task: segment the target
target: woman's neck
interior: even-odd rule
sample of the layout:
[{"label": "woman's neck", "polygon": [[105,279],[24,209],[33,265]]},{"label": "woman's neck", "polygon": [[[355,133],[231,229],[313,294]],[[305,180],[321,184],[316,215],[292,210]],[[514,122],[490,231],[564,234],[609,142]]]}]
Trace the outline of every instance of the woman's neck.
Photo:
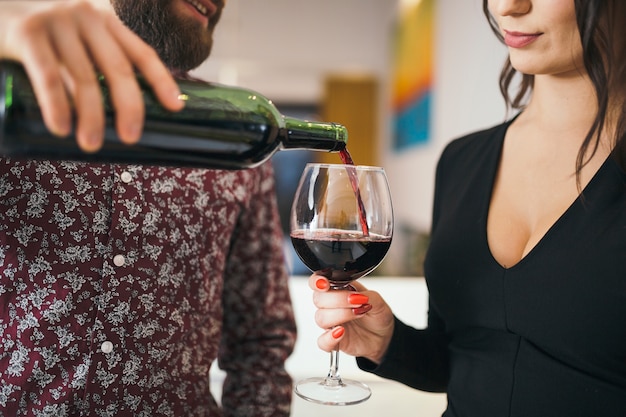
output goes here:
[{"label": "woman's neck", "polygon": [[559,77],[550,75],[539,75],[535,76],[533,92],[529,103],[524,113],[526,117],[530,117],[535,124],[543,129],[553,132],[589,131],[598,109],[595,91],[589,78],[576,73],[575,75]]},{"label": "woman's neck", "polygon": [[[518,128],[523,128],[527,136],[533,137],[544,147],[548,148],[566,158],[575,158],[594,123],[598,108],[596,94],[593,85],[588,77],[577,74],[570,77],[559,77],[544,75],[536,76],[533,91],[530,102],[519,118]],[[609,109],[606,122],[601,133],[597,151],[595,144],[595,135],[585,154],[585,159],[593,156],[603,160],[611,151],[614,146],[614,138],[615,126],[611,114],[616,114]]]}]

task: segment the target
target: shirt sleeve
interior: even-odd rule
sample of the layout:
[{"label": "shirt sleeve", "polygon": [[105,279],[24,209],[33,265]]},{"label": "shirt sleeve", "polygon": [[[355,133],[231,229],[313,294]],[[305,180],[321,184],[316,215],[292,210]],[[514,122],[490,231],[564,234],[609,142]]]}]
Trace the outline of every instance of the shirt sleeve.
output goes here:
[{"label": "shirt sleeve", "polygon": [[432,312],[429,316],[429,326],[425,329],[416,329],[395,318],[394,333],[389,347],[382,361],[378,365],[362,357],[357,358],[357,364],[361,369],[375,374],[384,378],[395,380],[413,388],[430,392],[445,392],[449,376],[447,337],[437,323],[439,319]]},{"label": "shirt sleeve", "polygon": [[285,369],[285,361],[293,349],[296,336],[296,327],[289,293],[288,278],[284,260],[283,239],[275,195],[275,186],[272,166],[268,163],[256,169],[258,174],[249,203],[242,211],[232,241],[224,280],[223,299],[224,310],[222,339],[218,358],[220,367],[227,373],[223,388],[222,404],[225,417],[289,416],[292,390],[292,381]]}]

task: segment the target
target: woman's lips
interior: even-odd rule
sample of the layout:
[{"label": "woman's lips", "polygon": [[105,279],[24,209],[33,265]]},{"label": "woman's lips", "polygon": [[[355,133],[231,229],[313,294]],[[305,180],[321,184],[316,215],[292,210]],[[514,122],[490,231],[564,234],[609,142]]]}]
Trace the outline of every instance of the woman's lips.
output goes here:
[{"label": "woman's lips", "polygon": [[515,48],[521,48],[526,46],[532,43],[542,35],[541,33],[533,33],[533,34],[518,32],[513,32],[505,31],[504,40],[505,44],[510,47]]}]

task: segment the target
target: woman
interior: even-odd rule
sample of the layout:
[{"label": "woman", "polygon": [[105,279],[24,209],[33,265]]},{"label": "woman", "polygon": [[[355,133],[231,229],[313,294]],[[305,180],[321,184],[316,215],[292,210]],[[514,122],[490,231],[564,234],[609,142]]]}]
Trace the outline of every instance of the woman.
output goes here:
[{"label": "woman", "polygon": [[[309,283],[315,291],[318,325],[331,329],[319,338],[320,348],[329,350],[340,341],[342,350],[357,357],[361,368],[423,390],[448,392],[448,407],[443,416],[586,416],[626,416],[626,108],[624,94],[626,90],[626,3],[622,0],[484,0],[483,7],[494,30],[507,46],[510,56],[499,80],[508,105],[521,111],[510,120],[489,130],[474,133],[448,144],[437,167],[431,243],[424,266],[431,299],[427,329],[412,329],[396,319],[380,295],[356,284],[372,309],[363,315],[363,297],[328,291],[325,278],[313,275]],[[520,80],[519,89],[510,97],[509,85]]]}]

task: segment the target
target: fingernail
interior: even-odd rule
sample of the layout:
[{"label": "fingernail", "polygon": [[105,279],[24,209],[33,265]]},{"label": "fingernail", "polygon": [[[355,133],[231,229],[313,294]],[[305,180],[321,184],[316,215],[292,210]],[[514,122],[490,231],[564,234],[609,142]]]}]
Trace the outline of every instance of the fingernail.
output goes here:
[{"label": "fingernail", "polygon": [[320,278],[315,282],[315,286],[319,289],[321,290],[325,290],[329,288],[329,283],[326,279]]},{"label": "fingernail", "polygon": [[100,144],[101,140],[101,136],[100,134],[96,132],[92,132],[87,135],[87,139],[90,145],[95,146],[101,145]]},{"label": "fingernail", "polygon": [[128,134],[126,139],[133,142],[138,141],[141,136],[142,130],[142,124],[133,123],[129,125],[128,124],[127,131]]},{"label": "fingernail", "polygon": [[340,338],[345,333],[345,329],[342,327],[340,326],[334,329],[333,329],[331,333],[333,338],[336,339]]},{"label": "fingernail", "polygon": [[369,301],[369,297],[365,295],[358,293],[352,293],[348,295],[348,301],[350,304],[359,305],[365,304]]},{"label": "fingernail", "polygon": [[56,136],[60,137],[64,137],[68,136],[71,132],[71,125],[67,123],[61,122],[52,131],[52,133]]},{"label": "fingernail", "polygon": [[95,152],[100,148],[101,144],[101,136],[97,133],[88,133],[85,135],[84,146],[82,146],[83,150],[84,151],[89,153],[94,152]]},{"label": "fingernail", "polygon": [[352,309],[353,313],[356,315],[360,315],[364,314],[368,312],[372,309],[372,305],[370,304],[363,304],[362,306],[355,308]]}]

